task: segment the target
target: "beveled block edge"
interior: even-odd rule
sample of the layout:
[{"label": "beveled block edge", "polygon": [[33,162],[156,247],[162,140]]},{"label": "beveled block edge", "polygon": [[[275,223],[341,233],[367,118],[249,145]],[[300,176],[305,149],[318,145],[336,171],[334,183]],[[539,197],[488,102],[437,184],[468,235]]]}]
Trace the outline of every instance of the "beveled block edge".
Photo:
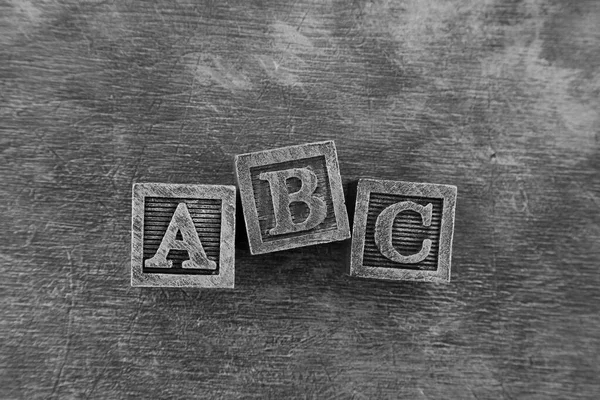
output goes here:
[{"label": "beveled block edge", "polygon": [[[234,164],[236,183],[240,194],[250,253],[256,255],[349,239],[351,234],[345,201],[336,148],[333,140],[328,140],[259,151],[241,154],[234,156]],[[325,232],[318,232],[301,237],[281,239],[269,242],[263,242],[258,221],[258,213],[252,188],[250,168],[254,167],[312,157],[325,156],[325,164],[328,174],[334,212],[336,217],[337,229]]]},{"label": "beveled block edge", "polygon": [[[355,210],[348,274],[353,277],[402,281],[420,281],[446,283],[450,282],[451,272],[451,258],[455,216],[455,210],[457,194],[457,187],[452,185],[431,183],[423,183],[374,179],[370,178],[362,178],[358,180]],[[369,196],[372,191],[383,193],[410,196],[443,198],[442,223],[440,229],[440,248],[438,254],[438,269],[434,271],[405,270],[390,268],[363,266],[363,259],[366,229],[367,214],[369,206]]]},{"label": "beveled block edge", "polygon": [[[222,288],[229,289],[234,288],[235,280],[235,223],[236,187],[232,185],[173,184],[161,183],[135,183],[132,188],[132,239],[131,262],[131,287],[184,287],[207,288]],[[144,198],[148,196],[160,196],[169,198],[186,197],[205,199],[218,199],[222,201],[219,266],[219,275],[179,275],[143,273],[143,238]]]}]

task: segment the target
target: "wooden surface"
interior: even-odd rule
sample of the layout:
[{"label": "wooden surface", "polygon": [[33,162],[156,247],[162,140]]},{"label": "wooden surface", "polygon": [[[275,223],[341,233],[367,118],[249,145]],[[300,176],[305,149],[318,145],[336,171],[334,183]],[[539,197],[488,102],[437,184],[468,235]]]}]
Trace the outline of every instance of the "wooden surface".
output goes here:
[{"label": "wooden surface", "polygon": [[[504,399],[597,398],[600,392],[600,151],[600,1],[272,1],[136,2],[44,0],[0,2],[1,255],[0,398],[319,398]],[[450,285],[354,280],[343,274],[346,243],[340,242],[252,257],[238,240],[235,291],[135,288],[129,286],[131,191],[133,182],[232,184],[234,154],[321,140],[336,140],[343,185],[362,177],[451,184],[459,187]]]}]

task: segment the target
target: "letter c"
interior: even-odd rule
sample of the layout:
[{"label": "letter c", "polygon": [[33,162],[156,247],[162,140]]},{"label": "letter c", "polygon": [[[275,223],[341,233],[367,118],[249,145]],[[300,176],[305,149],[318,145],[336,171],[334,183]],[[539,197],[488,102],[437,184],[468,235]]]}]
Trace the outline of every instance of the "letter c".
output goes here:
[{"label": "letter c", "polygon": [[424,226],[431,226],[432,210],[433,205],[431,203],[426,206],[422,206],[411,201],[404,201],[391,205],[382,211],[376,220],[374,238],[376,244],[382,255],[391,260],[399,263],[408,264],[415,264],[425,259],[430,253],[432,243],[430,239],[425,239],[422,244],[421,250],[417,253],[406,256],[402,255],[393,247],[392,240],[392,229],[395,218],[399,213],[410,210],[419,213],[422,218]]}]

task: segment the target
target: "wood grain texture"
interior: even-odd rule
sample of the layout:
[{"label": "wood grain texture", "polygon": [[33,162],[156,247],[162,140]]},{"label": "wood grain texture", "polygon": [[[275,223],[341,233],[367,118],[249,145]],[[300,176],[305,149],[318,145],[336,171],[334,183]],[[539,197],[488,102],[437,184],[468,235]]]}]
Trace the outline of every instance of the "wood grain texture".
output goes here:
[{"label": "wood grain texture", "polygon": [[[22,1],[0,2],[0,216],[3,226],[0,239],[0,398],[228,398],[595,399],[600,391],[600,246],[600,156],[598,138],[600,126],[600,3],[594,0],[309,1]],[[236,253],[236,290],[225,292],[189,289],[133,288],[129,286],[131,185],[136,182],[234,184],[231,162],[236,154],[323,140],[335,140],[344,185],[363,177],[456,185],[459,190],[450,285],[359,280],[344,275],[344,242],[257,256],[240,247]]]}]

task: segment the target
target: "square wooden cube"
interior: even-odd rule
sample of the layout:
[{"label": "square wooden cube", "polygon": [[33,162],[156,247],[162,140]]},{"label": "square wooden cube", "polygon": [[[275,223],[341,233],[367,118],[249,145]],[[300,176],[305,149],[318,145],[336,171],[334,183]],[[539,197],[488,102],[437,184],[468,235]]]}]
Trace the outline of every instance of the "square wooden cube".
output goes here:
[{"label": "square wooden cube", "polygon": [[146,183],[138,183],[133,186],[132,223],[131,285],[146,287],[188,287],[211,288],[234,288],[235,226],[236,190],[235,186],[211,185]]},{"label": "square wooden cube", "polygon": [[347,239],[351,237],[335,145],[333,141],[325,141],[239,155],[235,157],[236,176],[244,214],[250,250],[252,254],[260,254]]},{"label": "square wooden cube", "polygon": [[377,279],[449,282],[457,190],[455,186],[424,183],[414,183],[395,181],[367,179],[361,179],[358,184],[352,240],[349,272],[351,276]]}]

